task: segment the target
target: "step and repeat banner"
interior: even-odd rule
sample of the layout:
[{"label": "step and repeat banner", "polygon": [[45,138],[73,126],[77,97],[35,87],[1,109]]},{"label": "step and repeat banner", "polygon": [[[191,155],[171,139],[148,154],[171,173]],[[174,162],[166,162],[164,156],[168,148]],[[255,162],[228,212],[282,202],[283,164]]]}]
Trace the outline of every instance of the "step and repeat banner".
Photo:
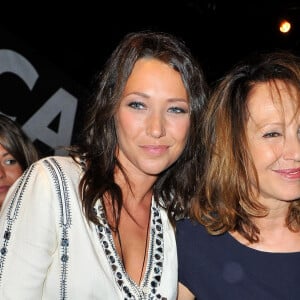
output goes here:
[{"label": "step and repeat banner", "polygon": [[0,28],[0,100],[0,113],[4,114],[17,121],[39,149],[43,156],[55,154],[58,155],[66,155],[64,150],[58,148],[62,146],[68,146],[76,141],[80,131],[87,97],[87,91],[71,78],[70,74],[64,73],[55,63],[46,59],[42,53],[32,48],[24,41]]}]

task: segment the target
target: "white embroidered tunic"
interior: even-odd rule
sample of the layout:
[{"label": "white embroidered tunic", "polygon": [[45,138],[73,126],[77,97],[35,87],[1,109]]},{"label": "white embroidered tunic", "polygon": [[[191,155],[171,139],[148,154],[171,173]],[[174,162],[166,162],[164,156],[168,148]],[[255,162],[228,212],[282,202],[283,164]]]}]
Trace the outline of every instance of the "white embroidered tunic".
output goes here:
[{"label": "white embroidered tunic", "polygon": [[[110,229],[106,224],[99,226],[87,222],[83,212],[78,190],[78,186],[82,173],[80,166],[69,157],[48,157],[41,160],[31,166],[10,190],[1,210],[0,223],[0,300],[27,300],[76,300],[101,299],[105,300],[130,299],[166,299],[171,300],[176,299],[177,291],[177,255],[174,231],[168,220],[166,212],[153,202],[151,207],[150,240],[147,253],[148,257],[145,275],[139,286],[129,278],[125,271],[115,248]],[[98,217],[103,219],[104,215],[100,200],[95,207]]]}]

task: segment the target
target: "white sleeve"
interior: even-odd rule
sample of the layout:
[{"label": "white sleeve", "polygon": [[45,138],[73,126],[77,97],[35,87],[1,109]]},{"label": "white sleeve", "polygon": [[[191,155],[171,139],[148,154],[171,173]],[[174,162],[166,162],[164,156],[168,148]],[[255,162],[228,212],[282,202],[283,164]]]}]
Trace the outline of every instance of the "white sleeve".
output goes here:
[{"label": "white sleeve", "polygon": [[54,184],[51,179],[51,174],[41,160],[30,167],[18,180],[11,188],[3,205],[0,216],[0,299],[42,299],[43,285],[47,272],[53,258],[53,254],[58,246],[58,223],[56,219],[58,215],[58,205],[55,200],[56,198]]}]

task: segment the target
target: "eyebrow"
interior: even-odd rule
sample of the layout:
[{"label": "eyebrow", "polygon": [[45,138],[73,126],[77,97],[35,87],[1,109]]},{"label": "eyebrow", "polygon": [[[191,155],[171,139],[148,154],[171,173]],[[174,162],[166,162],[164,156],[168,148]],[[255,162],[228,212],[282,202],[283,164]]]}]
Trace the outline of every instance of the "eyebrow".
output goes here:
[{"label": "eyebrow", "polygon": [[181,102],[188,103],[189,102],[188,99],[182,98],[170,98],[169,97],[168,102]]},{"label": "eyebrow", "polygon": [[145,98],[150,98],[150,96],[144,93],[140,92],[129,92],[131,93],[124,94],[123,97],[126,97],[132,95],[136,95],[141,96]]},{"label": "eyebrow", "polygon": [[0,155],[3,157],[5,157],[9,155],[13,156],[8,152],[2,152],[4,153],[0,153]]},{"label": "eyebrow", "polygon": [[286,125],[284,123],[276,122],[274,123],[262,123],[264,124],[258,123],[254,123],[257,129],[259,130],[263,130],[267,128],[268,129],[272,129],[274,126],[279,127],[277,126],[281,127]]},{"label": "eyebrow", "polygon": [[[147,99],[151,98],[152,97],[147,94],[140,92],[131,92],[127,94],[122,97],[126,97],[132,95],[137,95],[143,97]],[[189,100],[184,98],[176,98],[170,97],[172,98],[167,98],[167,101],[172,103],[173,102],[180,102],[189,103]]]}]

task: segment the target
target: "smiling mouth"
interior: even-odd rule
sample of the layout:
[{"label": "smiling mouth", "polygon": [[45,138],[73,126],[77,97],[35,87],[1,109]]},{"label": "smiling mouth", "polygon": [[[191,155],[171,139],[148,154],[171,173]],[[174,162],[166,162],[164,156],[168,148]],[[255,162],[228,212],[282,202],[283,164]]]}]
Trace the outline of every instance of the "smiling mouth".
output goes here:
[{"label": "smiling mouth", "polygon": [[166,151],[169,147],[165,145],[158,146],[156,145],[145,145],[147,146],[142,146],[140,147],[148,153],[155,154],[162,154],[162,153],[166,152]]},{"label": "smiling mouth", "polygon": [[279,170],[275,170],[275,172],[283,176],[284,177],[291,179],[300,179],[300,168],[296,168],[298,169],[291,169]]},{"label": "smiling mouth", "polygon": [[300,168],[296,168],[298,169],[288,169],[278,170],[274,170],[278,173],[287,174],[296,174],[300,173]]}]

